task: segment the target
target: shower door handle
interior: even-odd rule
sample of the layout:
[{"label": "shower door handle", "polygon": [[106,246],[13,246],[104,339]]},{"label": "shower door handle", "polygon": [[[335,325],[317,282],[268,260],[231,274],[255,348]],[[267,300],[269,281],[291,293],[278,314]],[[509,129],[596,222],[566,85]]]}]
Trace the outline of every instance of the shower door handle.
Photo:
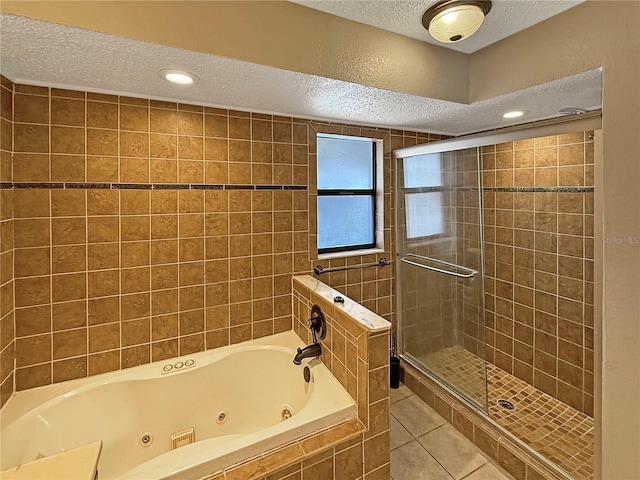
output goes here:
[{"label": "shower door handle", "polygon": [[[465,267],[433,258],[423,256],[414,254],[408,254],[400,259],[401,262],[422,268],[462,278],[470,278],[477,274],[478,271]],[[409,259],[406,257],[411,257],[431,262],[444,267],[452,267],[458,270],[451,270],[421,263]]]}]

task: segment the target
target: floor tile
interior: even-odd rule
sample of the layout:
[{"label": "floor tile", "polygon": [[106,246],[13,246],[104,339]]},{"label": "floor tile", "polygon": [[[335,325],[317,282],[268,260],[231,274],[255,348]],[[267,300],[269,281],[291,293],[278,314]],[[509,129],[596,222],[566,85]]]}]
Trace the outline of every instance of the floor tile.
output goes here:
[{"label": "floor tile", "polygon": [[[483,397],[488,387],[489,417],[539,453],[556,464],[577,480],[593,480],[593,470],[594,420],[588,415],[569,406],[469,352],[460,346],[454,346],[426,355],[424,362],[474,398]],[[507,400],[513,404],[514,409],[507,409],[500,407],[497,400]],[[486,368],[487,386],[477,380],[483,377]]]},{"label": "floor tile", "polygon": [[453,480],[451,476],[438,463],[418,442],[415,440],[396,449],[391,452],[391,477],[395,480]]},{"label": "floor tile", "polygon": [[472,443],[457,431],[454,427],[449,424],[445,424],[418,438],[419,443],[456,479],[459,480],[480,467],[488,461]]},{"label": "floor tile", "polygon": [[446,421],[418,397],[416,395],[412,395],[390,405],[391,413],[402,425],[407,430],[415,437],[423,435],[437,427],[444,424]]},{"label": "floor tile", "polygon": [[389,389],[390,395],[390,403],[394,403],[407,397],[413,394],[413,393],[409,388],[402,384],[398,389]]},{"label": "floor tile", "polygon": [[487,463],[481,467],[470,474],[463,479],[465,480],[511,480],[511,478],[505,475],[496,467],[492,463]]},{"label": "floor tile", "polygon": [[391,414],[390,416],[390,449],[392,450],[413,440],[414,438]]}]

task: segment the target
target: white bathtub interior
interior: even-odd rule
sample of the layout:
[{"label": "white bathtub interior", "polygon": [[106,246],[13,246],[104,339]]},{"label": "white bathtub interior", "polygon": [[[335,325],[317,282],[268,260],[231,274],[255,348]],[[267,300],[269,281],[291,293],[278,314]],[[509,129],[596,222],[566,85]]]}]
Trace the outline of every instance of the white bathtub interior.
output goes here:
[{"label": "white bathtub interior", "polygon": [[[102,439],[104,446],[98,467],[99,479],[198,478],[301,437],[357,417],[357,409],[354,401],[319,359],[305,360],[299,367],[292,362],[296,347],[304,345],[293,330],[252,341],[120,371],[19,392],[10,399],[0,413],[1,431],[1,470]],[[181,430],[193,428],[196,442],[171,451],[171,435]],[[311,382],[305,382],[302,373],[305,366],[311,367]]]}]

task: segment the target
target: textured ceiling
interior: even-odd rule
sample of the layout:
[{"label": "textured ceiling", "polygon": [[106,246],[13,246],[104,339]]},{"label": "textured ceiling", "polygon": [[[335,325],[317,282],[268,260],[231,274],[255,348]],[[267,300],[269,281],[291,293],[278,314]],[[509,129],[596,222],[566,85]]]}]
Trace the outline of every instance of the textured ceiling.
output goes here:
[{"label": "textured ceiling", "polygon": [[[525,122],[557,116],[559,108],[571,106],[591,109],[600,107],[601,97],[600,70],[590,71],[518,92],[469,105],[443,101],[396,92],[209,55],[6,14],[0,16],[1,38],[0,64],[3,74],[15,82],[21,83],[145,97],[307,118],[333,120],[457,135],[514,124],[503,119],[500,114],[511,109],[524,109],[530,112],[518,122]],[[161,79],[156,72],[166,68],[177,68],[196,73],[202,81],[189,87],[171,84]]]},{"label": "textured ceiling", "polygon": [[492,0],[493,5],[482,26],[473,36],[453,44],[444,44],[433,40],[421,22],[422,14],[438,0],[288,0],[298,4],[361,23],[469,54],[474,52],[560,13],[581,3],[586,0]]}]

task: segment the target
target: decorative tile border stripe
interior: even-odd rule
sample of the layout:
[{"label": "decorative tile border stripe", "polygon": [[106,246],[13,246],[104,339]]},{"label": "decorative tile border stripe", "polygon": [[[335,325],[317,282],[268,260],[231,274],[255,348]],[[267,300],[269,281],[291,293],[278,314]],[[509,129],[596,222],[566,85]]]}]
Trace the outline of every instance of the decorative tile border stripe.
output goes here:
[{"label": "decorative tile border stripe", "polygon": [[583,193],[594,192],[594,186],[583,186],[581,187],[486,187],[482,188],[483,191],[494,192],[545,192],[568,193]]},{"label": "decorative tile border stripe", "polygon": [[17,182],[0,182],[0,189],[83,189],[124,190],[308,190],[307,185],[244,185],[222,184],[146,184],[124,183],[69,182],[41,182],[37,183]]},{"label": "decorative tile border stripe", "polygon": [[[576,193],[594,192],[594,186],[582,186],[580,187],[483,187],[480,189],[484,192],[511,192],[515,193],[526,192]],[[405,188],[402,193],[415,193],[438,192],[471,191],[478,191],[477,187],[452,187],[435,186],[431,187]]]},{"label": "decorative tile border stripe", "polygon": [[[308,185],[268,185],[236,184],[159,184],[111,183],[89,182],[41,182],[37,183],[23,182],[0,182],[0,189],[92,189],[151,190],[260,190],[308,190]],[[581,187],[482,187],[483,192],[508,192],[517,193],[521,192],[538,193],[542,192],[549,193],[594,193],[594,187],[589,186]],[[446,191],[476,191],[476,187],[425,187],[408,189],[405,193],[441,192]]]}]

